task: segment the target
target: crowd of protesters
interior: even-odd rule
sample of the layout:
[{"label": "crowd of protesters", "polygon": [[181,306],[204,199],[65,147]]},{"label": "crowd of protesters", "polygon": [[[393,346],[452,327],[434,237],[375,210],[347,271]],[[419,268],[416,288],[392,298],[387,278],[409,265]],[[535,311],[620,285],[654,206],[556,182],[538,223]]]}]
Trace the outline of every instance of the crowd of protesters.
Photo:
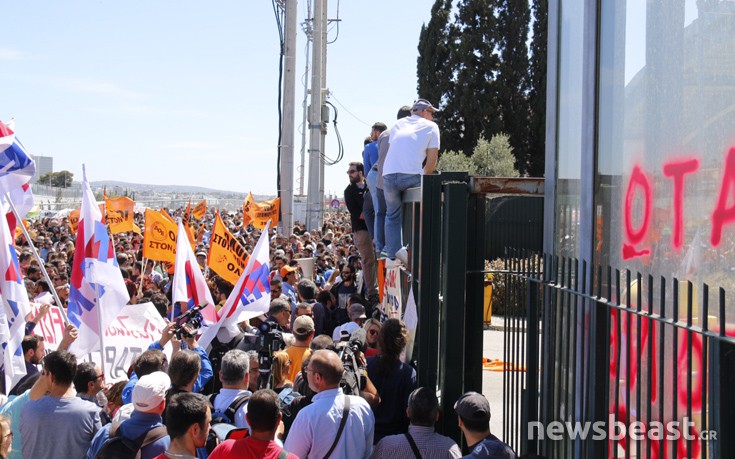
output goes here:
[{"label": "crowd of protesters", "polygon": [[[433,431],[440,414],[435,390],[417,387],[415,368],[403,361],[409,334],[404,322],[381,314],[375,271],[384,243],[390,262],[400,251],[394,235],[379,235],[373,216],[366,226],[362,209],[373,200],[368,191],[363,163],[350,163],[349,212],[327,213],[323,227],[309,232],[297,223],[290,235],[270,231],[270,307],[267,313],[239,324],[239,334],[226,343],[215,340],[207,350],[198,345],[196,331],[176,337],[176,323],[168,323],[161,336],[136,358],[128,372],[128,380],[106,385],[104,370],[94,363],[80,362],[67,349],[77,336],[77,329],[68,324],[57,351],[45,352],[43,337],[34,333],[35,326],[49,310],[53,289],[66,309],[76,245],[67,218],[47,218],[31,222],[27,230],[40,258],[40,264],[23,235],[16,242],[19,262],[30,300],[42,305],[36,314],[27,317],[26,334],[22,344],[27,375],[4,393],[0,410],[0,457],[31,458],[59,457],[80,458],[130,457],[153,458],[272,458],[461,457],[460,447],[451,439]],[[114,236],[115,252],[132,304],[151,302],[164,319],[184,312],[185,305],[172,305],[171,293],[174,265],[143,259],[143,235],[123,232]],[[454,405],[471,457],[516,458],[512,450],[489,432],[490,406],[482,394],[466,393]],[[235,287],[207,266],[207,256],[215,215],[211,209],[199,220],[192,220],[193,231],[202,236],[196,243],[196,256],[217,307],[221,308]],[[250,254],[262,232],[243,222],[243,212],[220,212],[223,224]],[[375,148],[385,125],[376,124],[370,136]],[[313,259],[313,272],[304,273],[298,259]],[[162,209],[175,218],[184,216],[184,209]],[[144,215],[135,214],[136,226],[145,228]],[[174,349],[169,358],[164,351],[169,341]],[[42,276],[41,263],[50,278]]]}]

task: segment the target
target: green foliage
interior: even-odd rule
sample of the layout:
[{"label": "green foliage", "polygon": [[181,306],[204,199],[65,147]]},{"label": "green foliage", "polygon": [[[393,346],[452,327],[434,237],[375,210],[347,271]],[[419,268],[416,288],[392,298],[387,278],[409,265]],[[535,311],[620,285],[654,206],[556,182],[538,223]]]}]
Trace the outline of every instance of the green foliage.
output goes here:
[{"label": "green foliage", "polygon": [[509,136],[505,134],[494,135],[489,142],[483,137],[480,138],[476,147],[474,148],[471,160],[475,166],[477,175],[493,177],[519,177],[519,172],[515,167],[515,157],[509,142]]},{"label": "green foliage", "polygon": [[469,157],[462,153],[458,153],[453,151],[447,151],[442,153],[441,152],[437,165],[437,170],[441,172],[467,172],[471,175],[477,175],[477,167]]},{"label": "green foliage", "polygon": [[47,173],[39,178],[38,183],[55,187],[70,187],[73,182],[73,173],[65,170],[64,171],[54,172]]}]

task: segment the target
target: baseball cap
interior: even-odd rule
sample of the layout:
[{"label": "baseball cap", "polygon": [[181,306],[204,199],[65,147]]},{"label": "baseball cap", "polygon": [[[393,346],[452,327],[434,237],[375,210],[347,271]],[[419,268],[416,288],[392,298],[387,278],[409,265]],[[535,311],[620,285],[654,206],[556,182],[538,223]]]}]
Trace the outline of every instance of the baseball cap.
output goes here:
[{"label": "baseball cap", "polygon": [[314,325],[312,318],[306,315],[302,315],[297,317],[294,322],[293,330],[294,334],[304,336],[302,335],[307,335],[315,330]]},{"label": "baseball cap", "polygon": [[297,267],[287,266],[289,265],[285,266],[280,269],[280,274],[282,278],[285,278],[290,272],[294,272],[298,269]]},{"label": "baseball cap", "polygon": [[428,109],[431,112],[437,112],[438,110],[427,100],[422,98],[415,101],[411,109],[411,112],[415,112]]},{"label": "baseball cap", "polygon": [[359,304],[354,304],[349,307],[349,312],[350,318],[354,319],[357,318],[367,318],[366,313],[365,307],[363,305]]},{"label": "baseball cap", "polygon": [[200,256],[207,257],[207,253],[203,251],[200,251],[196,253],[196,256]]},{"label": "baseball cap", "polygon": [[171,381],[168,375],[162,371],[157,371],[140,378],[133,388],[132,401],[136,411],[148,412],[159,406],[165,399],[165,395],[171,385]]},{"label": "baseball cap", "polygon": [[486,422],[490,420],[491,414],[488,400],[483,395],[476,392],[467,392],[458,399],[454,406],[455,411],[462,419],[470,421]]}]

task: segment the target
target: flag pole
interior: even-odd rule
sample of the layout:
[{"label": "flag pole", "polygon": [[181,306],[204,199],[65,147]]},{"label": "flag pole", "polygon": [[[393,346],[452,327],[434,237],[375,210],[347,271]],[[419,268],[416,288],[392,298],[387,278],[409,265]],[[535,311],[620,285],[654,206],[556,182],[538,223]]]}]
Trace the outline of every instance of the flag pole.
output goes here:
[{"label": "flag pole", "polygon": [[145,272],[147,268],[148,259],[144,257],[143,258],[142,269],[141,274],[139,280],[138,296],[140,297],[142,293],[143,283],[143,279],[145,276]]},{"label": "flag pole", "polygon": [[[56,304],[66,325],[70,324],[68,318],[56,291],[55,287],[46,270],[44,263],[36,249],[28,232],[23,223],[21,218],[10,197],[9,193],[5,192],[5,197],[11,209],[17,220],[17,224],[19,224],[33,254],[49,287]],[[2,224],[7,224],[6,222],[2,222]]]},{"label": "flag pole", "polygon": [[100,365],[104,373],[105,361],[105,352],[104,341],[103,337],[106,330],[101,329],[102,325],[102,318],[101,311],[100,298],[99,283],[95,283],[96,301],[97,302],[96,306],[98,323],[100,328],[99,333],[100,346],[100,350],[101,360]]}]

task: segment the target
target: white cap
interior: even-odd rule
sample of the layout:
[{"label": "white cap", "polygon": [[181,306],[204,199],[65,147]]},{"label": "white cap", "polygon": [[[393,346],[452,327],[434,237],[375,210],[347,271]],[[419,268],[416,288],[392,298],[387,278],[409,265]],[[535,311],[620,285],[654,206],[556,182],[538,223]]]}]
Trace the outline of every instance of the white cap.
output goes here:
[{"label": "white cap", "polygon": [[168,375],[162,371],[158,371],[144,376],[140,378],[133,388],[132,399],[133,404],[136,411],[145,412],[150,412],[159,406],[165,399],[166,393],[171,385],[171,381]]}]

